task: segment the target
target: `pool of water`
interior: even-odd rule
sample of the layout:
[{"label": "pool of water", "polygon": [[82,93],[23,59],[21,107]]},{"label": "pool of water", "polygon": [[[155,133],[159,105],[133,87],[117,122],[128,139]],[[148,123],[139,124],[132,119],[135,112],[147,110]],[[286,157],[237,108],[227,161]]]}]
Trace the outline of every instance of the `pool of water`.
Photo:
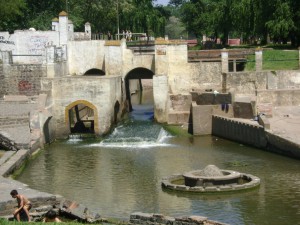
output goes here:
[{"label": "pool of water", "polygon": [[[104,217],[113,217],[128,220],[130,213],[137,212],[160,213],[171,216],[196,215],[206,216],[210,219],[236,225],[251,224],[259,225],[268,224],[300,224],[300,165],[299,161],[235,143],[212,136],[198,137],[171,137],[166,135],[156,143],[142,145],[130,144],[117,146],[110,143],[107,145],[94,140],[85,141],[81,140],[55,142],[42,151],[40,155],[29,163],[27,168],[17,179],[27,184],[32,188],[55,194],[59,194],[65,197],[79,202],[98,212]],[[196,194],[175,192],[162,189],[161,184],[162,177],[197,169],[201,169],[212,163],[222,169],[235,170],[245,173],[249,173],[261,178],[261,185],[256,189],[244,192],[225,194]],[[147,137],[147,129],[143,131]]]},{"label": "pool of water", "polygon": [[[279,225],[283,224],[294,225],[300,224],[300,161],[296,160],[249,147],[213,136],[193,137],[175,137],[170,135],[159,125],[149,121],[153,118],[153,101],[151,92],[145,91],[146,97],[133,96],[132,101],[139,104],[134,105],[134,110],[129,119],[119,126],[104,141],[74,139],[72,140],[55,142],[42,151],[40,155],[30,162],[25,170],[17,179],[33,188],[38,190],[60,195],[83,204],[105,217],[112,217],[127,220],[132,212],[159,213],[170,216],[179,216],[200,215],[215,220],[235,225]],[[218,194],[182,193],[161,189],[161,179],[170,175],[204,168],[210,164],[215,165],[221,169],[234,170],[244,173],[249,173],[261,179],[261,184],[257,189],[236,193]]]}]

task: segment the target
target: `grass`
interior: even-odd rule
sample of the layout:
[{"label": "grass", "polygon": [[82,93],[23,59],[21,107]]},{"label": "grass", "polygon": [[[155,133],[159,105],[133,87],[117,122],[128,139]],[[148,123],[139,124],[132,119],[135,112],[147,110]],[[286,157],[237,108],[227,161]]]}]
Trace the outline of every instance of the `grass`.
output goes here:
[{"label": "grass", "polygon": [[[269,49],[265,49],[267,50],[263,50],[263,70],[295,70],[299,69],[299,54],[298,50],[287,50]],[[245,69],[247,71],[254,71],[255,69],[255,56],[253,55],[249,55],[247,59],[247,61]]]},{"label": "grass", "polygon": [[[3,225],[28,225],[32,224],[37,225],[44,225],[46,224],[42,222],[33,222],[35,223],[29,222],[31,223],[25,222],[9,221],[5,219],[1,219],[0,217],[0,224]],[[125,225],[130,224],[125,222],[119,221],[113,219],[102,223],[91,223],[94,225]],[[52,222],[45,223],[50,225],[52,224],[56,224],[71,225],[80,225],[87,224],[89,223],[72,222],[66,221],[61,222],[63,223],[50,223]]]},{"label": "grass", "polygon": [[185,130],[181,127],[183,126],[177,125],[164,125],[164,129],[170,133],[171,134],[175,136],[181,136],[188,137],[193,136],[186,131],[188,130]]}]

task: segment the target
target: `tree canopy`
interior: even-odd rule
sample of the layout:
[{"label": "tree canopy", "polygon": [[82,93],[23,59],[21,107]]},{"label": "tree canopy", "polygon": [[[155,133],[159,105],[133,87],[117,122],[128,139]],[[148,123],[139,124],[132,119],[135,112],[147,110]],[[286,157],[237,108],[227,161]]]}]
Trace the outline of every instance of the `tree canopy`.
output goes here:
[{"label": "tree canopy", "polygon": [[227,42],[228,37],[241,37],[246,41],[256,40],[258,39],[265,43],[270,39],[276,42],[286,43],[287,40],[291,40],[294,46],[298,46],[300,43],[300,27],[299,23],[300,13],[300,1],[288,0],[195,0],[185,1],[181,4],[177,4],[178,0],[170,0],[170,3],[180,8],[181,14],[181,19],[186,26],[188,31],[193,33],[199,38],[204,35],[219,37],[223,40],[223,44]]},{"label": "tree canopy", "polygon": [[63,10],[67,11],[69,18],[74,24],[75,31],[79,31],[84,29],[84,23],[89,22],[92,26],[93,32],[100,32],[105,33],[109,31],[112,33],[117,33],[118,28],[121,30],[130,30],[133,32],[151,33],[156,36],[163,36],[166,22],[169,16],[166,10],[160,6],[153,6],[155,1],[151,0],[45,0],[41,1],[31,0],[12,0],[8,1],[0,0],[1,5],[0,12],[1,19],[0,28],[2,30],[25,29],[32,27],[39,30],[47,30],[51,29],[51,20],[56,17]]}]

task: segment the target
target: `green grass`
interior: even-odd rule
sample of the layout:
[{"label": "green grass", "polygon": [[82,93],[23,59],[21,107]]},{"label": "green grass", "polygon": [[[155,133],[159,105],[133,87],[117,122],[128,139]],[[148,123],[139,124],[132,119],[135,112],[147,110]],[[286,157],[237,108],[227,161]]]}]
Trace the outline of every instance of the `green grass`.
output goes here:
[{"label": "green grass", "polygon": [[[267,50],[263,50],[263,70],[273,70],[271,71],[278,70],[295,70],[299,69],[299,54],[298,50],[283,50],[265,49]],[[251,55],[247,57],[247,61],[245,69],[245,71],[254,71],[255,69],[255,55]]]},{"label": "green grass", "polygon": [[183,136],[188,137],[193,136],[187,132],[189,131],[183,129],[180,125],[164,125],[164,129],[170,133],[171,134],[175,136]]},{"label": "green grass", "polygon": [[[64,221],[61,223],[54,223],[46,222],[48,223],[38,222],[29,222],[31,223],[25,222],[9,221],[5,219],[1,219],[0,217],[0,224],[3,225],[28,225],[32,224],[37,225],[41,225],[50,224],[48,225],[55,224],[72,225],[80,225],[87,224],[89,223],[72,222],[68,222]],[[105,221],[107,222],[99,223],[91,223],[94,225],[125,225],[129,224],[129,223],[116,220],[112,219],[110,220]]]}]

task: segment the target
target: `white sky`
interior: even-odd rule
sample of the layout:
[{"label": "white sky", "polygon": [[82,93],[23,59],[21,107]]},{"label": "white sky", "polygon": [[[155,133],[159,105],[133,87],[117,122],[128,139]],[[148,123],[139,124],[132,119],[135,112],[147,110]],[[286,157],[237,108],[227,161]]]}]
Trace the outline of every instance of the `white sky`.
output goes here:
[{"label": "white sky", "polygon": [[168,4],[169,0],[157,0],[155,3],[157,4],[166,5]]}]

